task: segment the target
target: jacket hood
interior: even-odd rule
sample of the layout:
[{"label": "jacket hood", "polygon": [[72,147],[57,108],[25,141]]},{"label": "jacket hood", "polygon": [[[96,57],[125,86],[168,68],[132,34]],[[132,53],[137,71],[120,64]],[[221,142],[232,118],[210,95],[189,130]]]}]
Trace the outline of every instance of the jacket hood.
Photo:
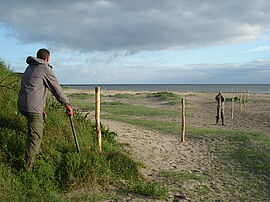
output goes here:
[{"label": "jacket hood", "polygon": [[28,58],[27,56],[26,63],[30,65],[47,64],[51,69],[52,67],[52,66],[44,60],[37,58],[38,57],[29,56]]},{"label": "jacket hood", "polygon": [[27,56],[26,62],[27,64],[32,65],[42,64],[46,64],[47,62],[41,59],[31,56],[29,56],[28,58]]}]

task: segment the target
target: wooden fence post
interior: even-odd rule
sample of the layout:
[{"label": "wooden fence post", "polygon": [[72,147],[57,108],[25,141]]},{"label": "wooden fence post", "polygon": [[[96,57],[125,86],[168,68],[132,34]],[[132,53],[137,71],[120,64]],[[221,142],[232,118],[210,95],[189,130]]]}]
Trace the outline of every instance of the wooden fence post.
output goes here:
[{"label": "wooden fence post", "polygon": [[102,152],[101,140],[101,136],[100,119],[100,87],[95,87],[95,95],[96,97],[95,102],[96,100],[95,107],[95,114],[96,128],[96,132],[98,143],[99,152]]},{"label": "wooden fence post", "polygon": [[240,98],[240,102],[239,100],[240,104],[240,112],[242,112],[242,109],[243,105],[242,107],[243,101],[243,95],[241,93]]},{"label": "wooden fence post", "polygon": [[247,100],[246,97],[246,93],[244,93],[243,96],[243,106],[245,110],[246,108],[246,104]]},{"label": "wooden fence post", "polygon": [[234,117],[234,97],[232,97],[231,106],[231,119],[235,118]]},{"label": "wooden fence post", "polygon": [[185,123],[185,101],[182,97],[182,127],[181,140],[179,141],[184,142],[185,140],[185,126],[186,128]]},{"label": "wooden fence post", "polygon": [[245,96],[245,101],[247,104],[248,100],[248,93],[246,93]]}]

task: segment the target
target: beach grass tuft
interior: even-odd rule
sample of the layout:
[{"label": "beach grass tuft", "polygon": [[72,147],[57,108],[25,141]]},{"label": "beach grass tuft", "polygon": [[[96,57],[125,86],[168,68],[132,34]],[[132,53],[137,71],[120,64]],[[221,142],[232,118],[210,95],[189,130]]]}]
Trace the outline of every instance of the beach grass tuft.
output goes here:
[{"label": "beach grass tuft", "polygon": [[133,98],[137,95],[125,93],[117,93],[119,94],[112,95],[108,95],[108,97],[113,97],[123,99],[129,98]]},{"label": "beach grass tuft", "polygon": [[68,94],[68,97],[79,99],[87,99],[95,97],[95,94],[85,93],[70,93],[72,94]]}]

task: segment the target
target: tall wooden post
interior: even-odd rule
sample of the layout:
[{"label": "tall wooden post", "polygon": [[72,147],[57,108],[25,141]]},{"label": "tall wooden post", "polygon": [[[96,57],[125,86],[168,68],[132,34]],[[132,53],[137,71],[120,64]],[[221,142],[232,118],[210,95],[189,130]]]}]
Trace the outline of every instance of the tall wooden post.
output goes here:
[{"label": "tall wooden post", "polygon": [[239,100],[240,104],[240,112],[242,112],[242,109],[243,105],[242,107],[243,103],[243,94],[241,94],[240,97],[240,102]]},{"label": "tall wooden post", "polygon": [[100,119],[100,87],[95,87],[95,95],[96,97],[95,102],[96,100],[95,107],[95,114],[96,128],[96,132],[98,143],[99,152],[102,152],[101,140],[101,136]]},{"label": "tall wooden post", "polygon": [[231,106],[231,119],[235,118],[234,117],[234,97],[232,97]]},{"label": "tall wooden post", "polygon": [[180,141],[183,142],[185,141],[185,126],[186,128],[185,123],[185,101],[182,97],[182,130],[181,137]]},{"label": "tall wooden post", "polygon": [[245,96],[245,101],[247,104],[248,100],[248,93],[246,93]]}]

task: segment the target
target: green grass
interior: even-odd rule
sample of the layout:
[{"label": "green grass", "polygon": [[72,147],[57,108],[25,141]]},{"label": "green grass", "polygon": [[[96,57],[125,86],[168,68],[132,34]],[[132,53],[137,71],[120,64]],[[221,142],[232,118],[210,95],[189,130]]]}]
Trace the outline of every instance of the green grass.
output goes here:
[{"label": "green grass", "polygon": [[210,170],[208,174],[213,178],[220,178],[222,182],[221,188],[223,192],[228,192],[230,195],[230,200],[255,201],[265,201],[269,200],[270,192],[270,186],[269,182],[270,178],[270,138],[261,134],[241,131],[221,131],[205,129],[200,129],[195,131],[194,127],[192,130],[208,139],[215,140],[215,143],[211,144],[210,141],[208,146],[214,150],[217,157],[218,157],[214,163],[217,169],[213,170]]},{"label": "green grass", "polygon": [[113,97],[122,99],[131,98],[137,97],[137,96],[133,94],[121,93],[117,93],[119,94],[112,95],[108,95],[108,97]]},{"label": "green grass", "polygon": [[201,186],[197,189],[197,193],[196,194],[200,196],[206,196],[211,193],[213,192],[213,188],[212,190],[209,186],[203,185]]},{"label": "green grass", "polygon": [[135,125],[151,130],[155,130],[161,132],[165,134],[175,135],[179,133],[180,131],[180,124],[172,123],[168,122],[151,120],[145,119],[140,119],[124,117],[120,117],[111,115],[105,115],[102,117],[109,119]]},{"label": "green grass", "polygon": [[69,87],[61,85],[61,86],[63,90],[66,90],[71,89]]},{"label": "green grass", "polygon": [[269,104],[270,102],[269,100],[257,99],[255,99],[251,98],[253,99],[248,99],[248,101],[255,103],[262,103]]},{"label": "green grass", "polygon": [[157,199],[165,199],[168,195],[168,189],[167,187],[156,182],[147,182],[142,180],[138,180],[136,181],[132,181],[128,182],[127,189],[127,191],[133,192],[138,194],[151,196]]},{"label": "green grass", "polygon": [[[27,126],[26,118],[17,112],[17,98],[20,80],[18,76],[6,68],[4,64],[0,62],[0,199],[4,201],[66,201],[67,198],[71,200],[97,200],[104,196],[94,193],[91,196],[91,190],[100,190],[105,193],[108,186],[119,186],[123,189],[129,189],[130,192],[138,192],[138,187],[129,188],[121,183],[123,180],[132,182],[141,180],[141,175],[139,171],[140,162],[134,161],[121,145],[115,139],[116,134],[105,128],[102,128],[102,153],[98,152],[95,130],[95,124],[78,113],[74,114],[74,123],[78,138],[81,150],[80,154],[76,153],[76,149],[72,134],[68,117],[64,114],[64,108],[53,99],[48,99],[46,107],[47,117],[42,144],[41,151],[37,156],[32,172],[26,172],[22,169],[24,164],[24,155]],[[155,189],[152,189],[152,184],[141,185],[141,192],[153,196],[159,196]],[[90,194],[74,194],[68,197],[67,193],[74,193],[82,188],[85,189],[85,192]]]},{"label": "green grass", "polygon": [[[252,198],[261,201],[269,200],[270,192],[270,186],[269,182],[270,178],[270,138],[260,134],[240,131],[229,131],[224,134],[224,138],[225,142],[221,144],[216,145],[217,156],[219,156],[219,162],[223,165],[227,165],[229,166],[222,167],[220,171],[229,174],[229,176],[232,176],[228,181],[237,186],[236,189],[231,189],[230,187],[226,187],[235,198],[241,197],[245,200],[249,200]],[[242,180],[239,184],[234,178],[236,177]],[[243,192],[240,197],[239,191]]]},{"label": "green grass", "polygon": [[173,93],[167,92],[159,92],[155,93],[152,93],[147,96],[148,97],[154,97],[159,98],[160,101],[168,101],[168,104],[172,104],[173,105],[179,103],[180,103],[181,99],[181,96],[178,95]]},{"label": "green grass", "polygon": [[[117,116],[108,114],[104,115],[103,114],[103,118],[109,119],[130,124],[139,126],[151,130],[155,130],[165,134],[176,135],[178,135],[180,133],[181,129],[181,124],[176,122],[161,121],[145,119],[142,119],[130,117]],[[211,133],[215,132],[210,129],[196,128],[197,127],[188,126],[187,129],[187,133],[198,133],[196,134],[204,133],[208,133],[213,134]],[[217,130],[216,132],[218,133],[224,133],[224,131]]]},{"label": "green grass", "polygon": [[114,115],[133,116],[179,116],[180,112],[179,112],[164,110],[157,109],[139,105],[124,104],[106,103],[105,105],[101,105],[102,109],[106,112],[110,113]]},{"label": "green grass", "polygon": [[72,107],[73,106],[75,106],[80,108],[83,109],[92,111],[95,110],[95,103],[82,101],[80,100],[71,100]]},{"label": "green grass", "polygon": [[[135,105],[118,102],[101,102],[101,106],[102,112],[106,112],[113,115],[118,116],[133,116],[150,117],[150,116],[154,117],[167,116],[176,117],[180,116],[180,112],[176,111],[165,110],[157,109],[149,107],[139,105]],[[95,108],[95,104],[93,103],[88,103],[81,101],[73,101],[72,104],[81,108],[83,108],[87,110],[94,110]]]},{"label": "green grass", "polygon": [[105,106],[111,106],[120,105],[124,105],[124,103],[116,101],[112,102],[101,102],[101,105],[103,106],[107,105]]},{"label": "green grass", "polygon": [[85,93],[70,93],[72,94],[68,94],[68,97],[79,99],[87,99],[95,97],[95,94]]},{"label": "green grass", "polygon": [[[240,97],[236,97],[238,96],[234,97],[234,101],[240,101]],[[224,100],[228,101],[232,101],[232,98],[227,98]]]}]

